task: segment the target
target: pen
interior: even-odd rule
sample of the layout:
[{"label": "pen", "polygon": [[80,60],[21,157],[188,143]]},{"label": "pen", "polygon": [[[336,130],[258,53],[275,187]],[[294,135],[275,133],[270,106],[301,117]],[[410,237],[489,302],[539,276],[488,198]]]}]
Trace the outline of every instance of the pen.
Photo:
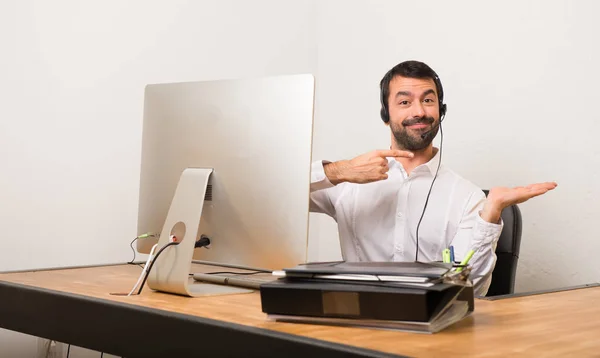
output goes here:
[{"label": "pen", "polygon": [[[466,266],[472,257],[474,253],[474,250],[470,250],[467,254],[465,258],[461,261],[460,265],[462,266]],[[456,271],[457,272],[461,272],[463,267],[458,267]]]},{"label": "pen", "polygon": [[450,263],[450,250],[447,248],[443,250],[442,255],[442,259],[444,263]]},{"label": "pen", "polygon": [[455,262],[455,259],[454,248],[451,244],[450,249],[450,262],[453,263]]}]

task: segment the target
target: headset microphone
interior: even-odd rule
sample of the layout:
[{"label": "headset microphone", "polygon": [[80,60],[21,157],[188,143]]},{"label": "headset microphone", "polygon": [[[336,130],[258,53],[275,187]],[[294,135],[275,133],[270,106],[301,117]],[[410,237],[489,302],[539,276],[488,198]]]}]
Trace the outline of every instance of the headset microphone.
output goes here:
[{"label": "headset microphone", "polygon": [[445,117],[445,115],[442,115],[439,122],[435,124],[432,128],[424,132],[420,135],[421,137],[421,139],[425,139],[425,138],[429,133],[434,131],[438,129],[437,128],[441,126],[441,123]]}]

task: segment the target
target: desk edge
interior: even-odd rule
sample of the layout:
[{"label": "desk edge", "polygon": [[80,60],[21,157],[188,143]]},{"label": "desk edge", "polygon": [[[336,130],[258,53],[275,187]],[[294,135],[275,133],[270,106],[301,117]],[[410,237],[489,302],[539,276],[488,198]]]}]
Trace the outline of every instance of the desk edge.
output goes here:
[{"label": "desk edge", "polygon": [[[159,356],[163,353],[188,353],[211,352],[210,356],[231,355],[221,350],[226,347],[243,354],[270,354],[279,349],[292,356],[314,354],[332,356],[383,357],[399,357],[388,353],[266,329],[143,306],[11,282],[0,280],[0,327],[7,329],[116,355],[131,357],[142,356],[146,357]],[[158,333],[152,332],[160,332],[161,340],[153,339]],[[197,341],[202,338],[206,338],[200,347]],[[224,335],[229,343],[222,344]],[[149,327],[150,331],[137,328]],[[247,348],[241,347],[244,341]]]}]

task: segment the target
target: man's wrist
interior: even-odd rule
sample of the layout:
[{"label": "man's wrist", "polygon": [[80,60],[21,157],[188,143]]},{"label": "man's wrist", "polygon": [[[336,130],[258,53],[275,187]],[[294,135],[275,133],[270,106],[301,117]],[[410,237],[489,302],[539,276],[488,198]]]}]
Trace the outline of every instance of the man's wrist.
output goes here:
[{"label": "man's wrist", "polygon": [[502,210],[503,210],[502,206],[499,203],[487,201],[486,202],[483,209],[480,213],[480,217],[485,221],[490,223],[497,224],[500,222]]},{"label": "man's wrist", "polygon": [[333,162],[325,163],[323,166],[325,174],[330,182],[334,185],[340,184],[345,181],[343,174],[342,168],[343,168],[344,161],[339,161],[337,162]]}]

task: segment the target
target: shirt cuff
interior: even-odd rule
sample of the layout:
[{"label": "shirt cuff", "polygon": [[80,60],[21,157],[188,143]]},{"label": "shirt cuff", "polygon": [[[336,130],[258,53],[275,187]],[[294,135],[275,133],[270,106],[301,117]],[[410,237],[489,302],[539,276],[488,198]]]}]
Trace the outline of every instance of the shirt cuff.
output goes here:
[{"label": "shirt cuff", "polygon": [[503,228],[504,223],[501,217],[498,223],[491,223],[486,221],[482,219],[478,213],[476,220],[474,229],[475,235],[474,233],[473,237],[475,241],[474,244],[487,245],[491,244],[494,240],[498,240]]},{"label": "shirt cuff", "polygon": [[312,163],[311,170],[311,191],[320,190],[330,188],[335,186],[331,183],[325,173],[324,168],[324,164],[331,163],[327,161],[316,161]]}]

